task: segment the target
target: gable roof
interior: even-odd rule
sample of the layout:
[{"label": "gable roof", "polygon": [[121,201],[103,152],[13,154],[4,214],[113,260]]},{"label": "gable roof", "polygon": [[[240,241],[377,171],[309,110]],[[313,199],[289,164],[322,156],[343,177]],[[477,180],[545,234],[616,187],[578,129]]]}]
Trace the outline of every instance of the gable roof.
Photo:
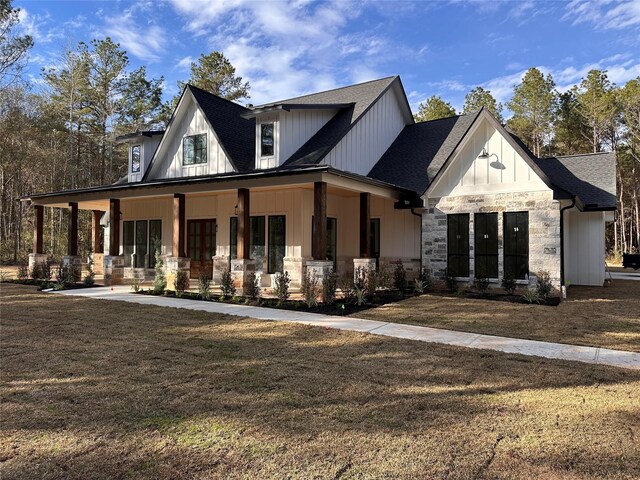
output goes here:
[{"label": "gable roof", "polygon": [[423,194],[474,123],[480,112],[476,111],[470,114],[456,116],[408,125],[402,131],[387,151],[370,171],[367,176]]},{"label": "gable roof", "polygon": [[537,164],[552,179],[553,185],[577,196],[582,205],[582,210],[614,210],[616,206],[616,156],[614,152],[565,156],[539,159],[535,160]]}]

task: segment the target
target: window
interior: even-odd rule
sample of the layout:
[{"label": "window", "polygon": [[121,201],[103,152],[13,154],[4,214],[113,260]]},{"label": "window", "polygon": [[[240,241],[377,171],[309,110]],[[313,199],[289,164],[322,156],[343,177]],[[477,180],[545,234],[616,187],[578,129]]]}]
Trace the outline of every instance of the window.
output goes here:
[{"label": "window", "polygon": [[[327,217],[327,230],[326,253],[326,259],[332,261],[334,270],[335,272],[337,268],[337,218]],[[316,238],[313,219],[312,215],[312,251],[315,250],[315,238]]]},{"label": "window", "polygon": [[276,216],[269,216],[268,221],[268,226],[269,230],[268,237],[268,273],[284,272],[284,264],[283,260],[285,255],[286,235],[286,217],[283,215],[278,215]]},{"label": "window", "polygon": [[206,134],[201,134],[184,137],[183,140],[183,165],[187,165],[202,164],[207,162],[207,153]]},{"label": "window", "polygon": [[237,230],[238,226],[237,217],[231,217],[230,220],[230,259],[237,259]]},{"label": "window", "polygon": [[474,226],[475,248],[474,252],[475,262],[475,278],[498,278],[498,213],[481,213],[474,216]]},{"label": "window", "polygon": [[[263,271],[263,261],[266,253],[265,246],[265,216],[252,216],[250,219],[250,243],[249,248],[250,254],[250,258],[256,260],[256,271]],[[237,259],[237,235],[238,221],[237,217],[230,217],[230,259]]]},{"label": "window", "polygon": [[140,156],[141,146],[139,145],[135,145],[131,147],[131,172],[134,173],[139,173],[140,171],[141,166],[140,161]]},{"label": "window", "polygon": [[526,279],[529,272],[528,259],[529,249],[528,212],[506,212],[503,217],[504,239],[504,276],[516,279]]},{"label": "window", "polygon": [[261,156],[274,156],[274,123],[269,123],[267,124],[261,124]]},{"label": "window", "polygon": [[380,218],[375,219],[370,219],[370,240],[371,258],[376,258],[376,269],[380,268],[379,267],[380,251]]},{"label": "window", "polygon": [[[159,247],[161,244],[161,220],[140,220],[136,221],[123,221],[123,251],[125,267],[146,268],[145,259],[148,253],[149,262],[148,260],[149,268],[155,267],[155,254],[154,239],[157,239]],[[134,258],[132,263],[132,254]]]},{"label": "window", "polygon": [[447,274],[456,277],[469,277],[469,214],[454,214],[447,216],[447,227],[448,231],[447,238]]}]

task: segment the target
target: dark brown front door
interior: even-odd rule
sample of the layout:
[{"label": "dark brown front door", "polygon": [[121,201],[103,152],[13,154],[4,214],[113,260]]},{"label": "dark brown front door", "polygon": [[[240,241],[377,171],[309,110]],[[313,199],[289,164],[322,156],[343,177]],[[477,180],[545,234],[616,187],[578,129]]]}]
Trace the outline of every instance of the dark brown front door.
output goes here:
[{"label": "dark brown front door", "polygon": [[206,271],[211,278],[213,266],[213,256],[215,255],[216,243],[216,223],[215,219],[208,219],[206,220],[188,220],[187,224],[188,240],[188,250],[187,254],[190,258],[190,274],[191,278],[198,278],[201,271]]}]

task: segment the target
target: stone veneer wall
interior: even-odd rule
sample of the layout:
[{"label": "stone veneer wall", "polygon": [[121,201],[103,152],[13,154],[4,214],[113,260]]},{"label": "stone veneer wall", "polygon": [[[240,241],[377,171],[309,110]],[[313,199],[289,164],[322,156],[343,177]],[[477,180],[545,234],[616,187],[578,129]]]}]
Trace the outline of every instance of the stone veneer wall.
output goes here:
[{"label": "stone veneer wall", "polygon": [[470,213],[470,279],[474,278],[474,213],[498,213],[498,274],[501,279],[504,271],[503,260],[503,212],[529,211],[529,259],[530,285],[535,283],[535,273],[542,270],[548,271],[555,287],[560,287],[560,203],[554,199],[551,190],[538,192],[522,192],[445,197],[438,199],[429,199],[427,209],[422,218],[423,243],[422,247],[423,267],[438,279],[444,277],[447,264],[447,214]]}]

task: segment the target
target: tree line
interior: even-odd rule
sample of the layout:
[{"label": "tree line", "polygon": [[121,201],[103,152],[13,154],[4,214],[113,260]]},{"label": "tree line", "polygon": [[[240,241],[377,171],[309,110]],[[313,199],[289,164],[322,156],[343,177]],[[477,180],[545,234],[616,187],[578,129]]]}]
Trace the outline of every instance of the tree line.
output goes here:
[{"label": "tree line", "polygon": [[[593,69],[575,86],[564,92],[559,92],[551,74],[544,75],[538,68],[529,68],[520,83],[514,87],[513,95],[506,105],[513,115],[505,123],[502,115],[503,107],[493,96],[490,91],[478,86],[467,93],[461,114],[467,114],[485,107],[502,123],[520,137],[535,155],[542,158],[555,156],[614,151],[617,156],[617,167],[618,209],[615,221],[607,231],[607,245],[610,253],[619,256],[621,252],[640,252],[640,210],[639,206],[640,184],[640,77],[630,80],[624,86],[617,86],[608,79],[607,71]],[[455,108],[439,96],[432,96],[419,105],[418,111],[414,116],[416,121],[428,121],[457,115]]]}]

